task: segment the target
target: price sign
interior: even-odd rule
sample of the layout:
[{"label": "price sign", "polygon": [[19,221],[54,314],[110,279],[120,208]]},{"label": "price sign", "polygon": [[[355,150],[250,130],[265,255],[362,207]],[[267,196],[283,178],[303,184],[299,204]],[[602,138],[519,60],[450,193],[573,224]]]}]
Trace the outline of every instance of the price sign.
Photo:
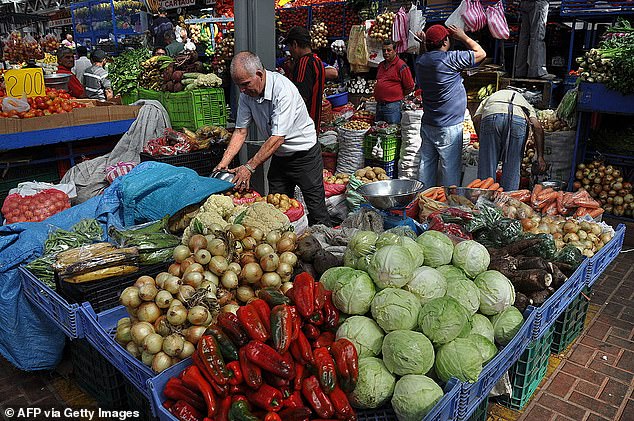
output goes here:
[{"label": "price sign", "polygon": [[45,86],[43,72],[42,68],[27,68],[29,69],[9,70],[4,73],[5,82],[7,95],[12,97],[19,98],[24,94],[28,97],[42,96],[45,95]]}]

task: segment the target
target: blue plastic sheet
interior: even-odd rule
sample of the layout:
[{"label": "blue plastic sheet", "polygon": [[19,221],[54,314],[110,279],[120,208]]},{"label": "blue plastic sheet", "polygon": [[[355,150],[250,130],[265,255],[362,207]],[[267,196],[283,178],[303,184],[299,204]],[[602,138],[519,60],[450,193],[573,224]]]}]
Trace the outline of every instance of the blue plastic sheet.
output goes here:
[{"label": "blue plastic sheet", "polygon": [[168,214],[172,214],[188,205],[199,202],[209,195],[226,190],[233,185],[224,181],[200,177],[193,170],[152,162],[139,164],[126,176],[117,178],[103,194],[71,208],[38,223],[18,223],[0,227],[0,353],[17,368],[28,371],[54,368],[61,359],[65,339],[63,333],[38,309],[33,306],[21,292],[21,285],[17,269],[42,254],[44,241],[52,231],[59,228],[67,229],[84,218],[95,218],[107,233],[107,226],[113,225],[123,227],[158,219]]}]

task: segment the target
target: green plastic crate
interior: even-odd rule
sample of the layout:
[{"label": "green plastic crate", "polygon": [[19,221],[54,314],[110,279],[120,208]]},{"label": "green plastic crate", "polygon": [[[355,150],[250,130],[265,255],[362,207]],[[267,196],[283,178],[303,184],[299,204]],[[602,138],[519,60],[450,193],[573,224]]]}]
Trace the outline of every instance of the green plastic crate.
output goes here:
[{"label": "green plastic crate", "polygon": [[138,99],[155,100],[159,101],[163,104],[163,98],[165,94],[162,92],[143,88],[139,88],[137,92],[138,97],[136,98]]},{"label": "green plastic crate", "polygon": [[508,371],[512,389],[511,396],[503,396],[499,398],[499,402],[510,409],[517,410],[523,409],[530,400],[547,372],[548,364],[553,337],[554,327],[552,327],[546,331],[544,336],[534,341],[529,346],[522,354],[519,359]]},{"label": "green plastic crate", "polygon": [[123,105],[129,105],[135,102],[139,99],[139,94],[137,90],[134,90],[128,93],[121,94],[121,101]]},{"label": "green plastic crate", "polygon": [[[384,134],[376,134],[367,134],[364,138],[363,145],[364,157],[367,159],[385,162],[393,161],[399,159],[400,145],[401,139],[395,134],[386,135]],[[383,150],[383,155],[380,159],[372,155],[372,150],[380,139],[381,146]]]},{"label": "green plastic crate", "polygon": [[551,347],[551,352],[555,354],[560,354],[572,343],[573,343],[583,330],[589,304],[588,296],[591,291],[586,288],[569,306],[554,323],[554,330],[553,339]]},{"label": "green plastic crate", "polygon": [[184,128],[195,130],[203,126],[212,125],[226,127],[227,113],[224,91],[222,88],[210,88],[208,89],[200,89],[175,93],[165,93],[162,102],[168,113],[171,121],[172,128],[178,130]]},{"label": "green plastic crate", "polygon": [[487,420],[488,412],[488,406],[489,400],[488,395],[480,404],[476,409],[474,413],[469,417],[467,421],[485,421]]}]

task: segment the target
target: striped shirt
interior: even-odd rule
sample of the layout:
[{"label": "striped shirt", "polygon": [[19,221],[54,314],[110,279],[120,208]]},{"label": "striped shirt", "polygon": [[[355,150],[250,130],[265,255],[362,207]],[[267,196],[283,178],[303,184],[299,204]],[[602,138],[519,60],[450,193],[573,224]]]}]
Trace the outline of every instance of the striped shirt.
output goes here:
[{"label": "striped shirt", "polygon": [[83,83],[87,98],[92,99],[102,100],[102,101],[106,100],[105,90],[112,89],[110,80],[108,78],[108,72],[103,67],[94,65],[85,70],[83,77]]},{"label": "striped shirt", "polygon": [[324,65],[320,58],[315,54],[309,53],[300,58],[294,68],[292,76],[292,80],[298,89],[307,107],[309,114],[317,128],[320,126],[321,111],[325,81],[325,74]]}]

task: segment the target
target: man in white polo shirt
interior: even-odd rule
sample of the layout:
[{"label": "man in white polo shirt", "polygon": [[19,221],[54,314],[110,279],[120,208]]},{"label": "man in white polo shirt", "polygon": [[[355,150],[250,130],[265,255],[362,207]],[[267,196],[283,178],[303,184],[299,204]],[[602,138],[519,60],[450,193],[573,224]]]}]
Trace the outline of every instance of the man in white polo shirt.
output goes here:
[{"label": "man in white polo shirt", "polygon": [[267,139],[256,154],[245,164],[232,170],[235,174],[233,182],[239,190],[248,189],[251,177],[257,167],[272,157],[268,173],[269,189],[271,193],[285,194],[292,198],[296,184],[300,188],[308,209],[309,225],[320,224],[330,225],[330,220],[325,203],[325,194],[323,184],[323,163],[314,125],[299,91],[289,79],[275,72],[265,70],[258,56],[248,51],[239,52],[233,59],[230,68],[232,78],[241,91],[239,99],[235,130],[222,159],[215,169],[227,169],[228,165],[239,152],[247,137],[249,124],[253,121],[258,129],[258,138]]}]

